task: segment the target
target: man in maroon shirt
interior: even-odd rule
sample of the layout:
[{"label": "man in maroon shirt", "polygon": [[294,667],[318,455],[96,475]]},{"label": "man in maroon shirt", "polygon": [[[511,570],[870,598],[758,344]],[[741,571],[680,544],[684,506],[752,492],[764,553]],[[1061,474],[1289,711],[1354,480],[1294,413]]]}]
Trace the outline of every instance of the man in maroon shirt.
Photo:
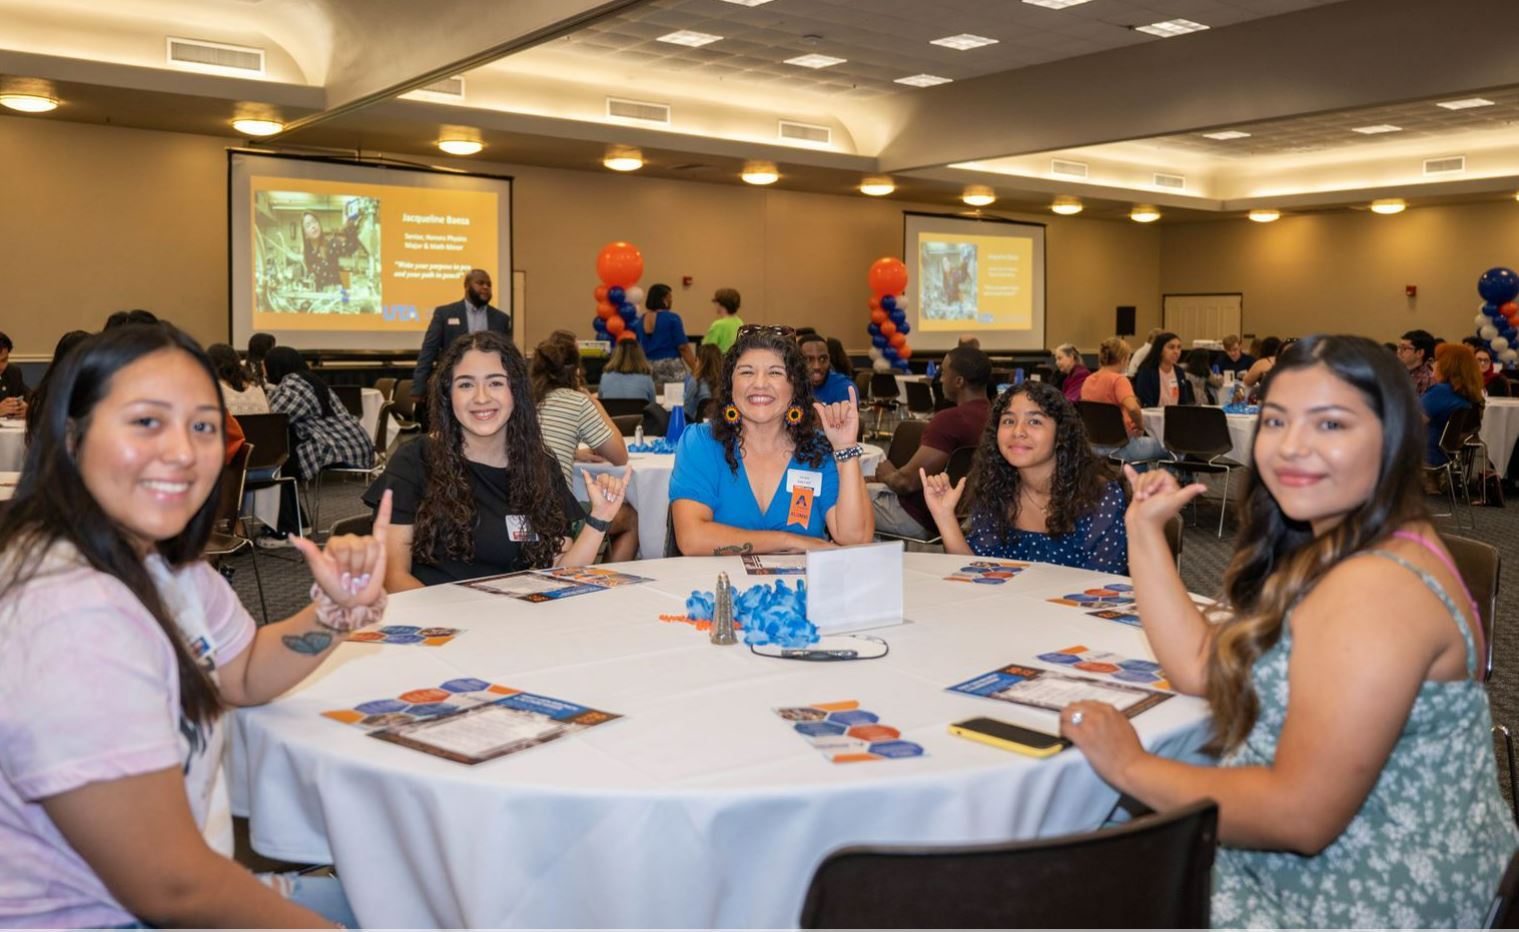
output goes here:
[{"label": "man in maroon shirt", "polygon": [[981,350],[962,344],[946,356],[940,373],[944,395],[954,405],[935,413],[925,429],[920,447],[900,469],[884,459],[878,466],[870,488],[877,531],[909,537],[930,538],[938,536],[935,523],[927,508],[922,491],[919,468],[931,475],[943,471],[954,451],[962,447],[974,447],[979,443],[990,413],[987,387],[991,374],[990,359]]}]

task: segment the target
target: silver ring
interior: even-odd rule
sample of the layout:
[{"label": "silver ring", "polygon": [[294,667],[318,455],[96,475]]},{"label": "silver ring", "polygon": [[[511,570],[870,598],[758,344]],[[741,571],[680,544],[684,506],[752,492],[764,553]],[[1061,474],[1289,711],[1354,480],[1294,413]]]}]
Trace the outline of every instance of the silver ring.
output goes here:
[{"label": "silver ring", "polygon": [[1069,721],[1071,725],[1079,725],[1083,720],[1083,712],[1079,710],[1072,712]]}]

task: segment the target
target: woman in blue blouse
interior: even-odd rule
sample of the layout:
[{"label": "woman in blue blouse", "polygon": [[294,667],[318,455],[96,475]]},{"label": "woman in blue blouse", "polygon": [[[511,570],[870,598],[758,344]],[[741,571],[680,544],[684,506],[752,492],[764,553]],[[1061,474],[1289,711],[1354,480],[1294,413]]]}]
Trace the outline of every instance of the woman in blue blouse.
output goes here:
[{"label": "woman in blue blouse", "polygon": [[1449,459],[1439,445],[1448,422],[1455,413],[1484,405],[1482,376],[1473,349],[1463,344],[1443,343],[1436,349],[1433,384],[1419,398],[1426,420],[1426,464],[1430,466],[1442,466]]},{"label": "woman in blue blouse", "polygon": [[1128,561],[1124,514],[1127,503],[1121,483],[1091,448],[1082,419],[1058,389],[1041,382],[1027,381],[1004,392],[995,402],[975,457],[971,476],[976,492],[970,511],[970,537],[962,533],[956,510],[967,480],[951,485],[946,474],[923,476],[924,497],[948,552],[1041,562],[1127,575]]},{"label": "woman in blue blouse", "polygon": [[668,382],[682,383],[697,364],[681,317],[672,310],[672,289],[666,284],[655,284],[649,288],[645,303],[647,311],[636,324],[636,332],[645,355],[651,366],[656,389],[660,393],[664,393],[664,384]]},{"label": "woman in blue blouse", "polygon": [[683,555],[717,555],[798,551],[873,540],[873,516],[859,462],[857,403],[852,392],[848,401],[825,406],[813,401],[803,360],[788,328],[745,325],[725,358],[717,389],[714,414],[708,422],[691,427],[681,436],[669,489],[676,540]]}]

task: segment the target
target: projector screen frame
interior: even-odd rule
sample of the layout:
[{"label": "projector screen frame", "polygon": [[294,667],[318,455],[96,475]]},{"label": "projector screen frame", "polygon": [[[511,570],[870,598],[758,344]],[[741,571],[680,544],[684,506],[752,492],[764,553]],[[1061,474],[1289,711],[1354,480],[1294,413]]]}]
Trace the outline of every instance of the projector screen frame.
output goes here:
[{"label": "projector screen frame", "polygon": [[[1049,313],[1048,237],[1049,225],[1045,221],[1016,219],[1008,217],[987,215],[979,211],[959,213],[950,213],[910,210],[902,210],[902,261],[908,265],[910,273],[910,282],[916,286],[916,251],[910,248],[908,237],[908,217],[977,223],[996,223],[1018,226],[1037,227],[1041,229],[1040,266],[1039,270],[1041,289],[1042,306],[1039,310],[1039,343],[1048,343]],[[990,351],[997,352],[1006,351],[1020,354],[1037,352],[1030,349],[998,348]],[[915,315],[921,312],[921,307],[915,307]],[[1041,346],[1041,350],[1048,350],[1048,346]],[[927,352],[940,352],[937,348]]]},{"label": "projector screen frame", "polygon": [[[238,155],[364,168],[375,168],[437,175],[470,177],[506,182],[505,226],[508,231],[506,281],[507,294],[512,295],[511,276],[515,269],[515,246],[516,238],[514,208],[516,179],[514,175],[440,167],[380,156],[372,157],[275,151],[229,145],[225,150],[227,156],[226,169],[227,310],[226,325],[226,338],[229,344],[234,341],[236,304],[235,300],[234,179],[234,160]],[[328,349],[341,350],[341,347],[303,349],[302,352],[320,353]],[[502,270],[497,270],[496,288],[501,289]],[[396,350],[377,350],[382,355],[396,355]],[[509,310],[516,324],[516,307]]]}]

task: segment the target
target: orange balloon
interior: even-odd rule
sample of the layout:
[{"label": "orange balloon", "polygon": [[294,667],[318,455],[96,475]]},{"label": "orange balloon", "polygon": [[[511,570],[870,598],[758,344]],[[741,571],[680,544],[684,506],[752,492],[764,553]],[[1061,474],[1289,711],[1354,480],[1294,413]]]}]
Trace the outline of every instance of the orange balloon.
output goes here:
[{"label": "orange balloon", "polygon": [[878,310],[880,306],[879,297],[873,297],[868,300],[868,305],[872,311]]},{"label": "orange balloon", "polygon": [[605,319],[606,330],[615,338],[624,332],[626,324],[620,316],[613,316]]},{"label": "orange balloon", "polygon": [[637,335],[633,330],[627,329],[623,329],[621,333],[617,337],[617,342],[630,341],[637,341]]},{"label": "orange balloon", "polygon": [[903,293],[908,283],[908,269],[902,261],[894,257],[882,257],[874,262],[870,267],[867,278],[870,288],[878,295]]},{"label": "orange balloon", "polygon": [[907,345],[906,336],[899,332],[890,335],[889,340],[890,345],[900,350]]},{"label": "orange balloon", "polygon": [[896,325],[889,319],[879,325],[881,334],[889,339],[897,332]]},{"label": "orange balloon", "polygon": [[905,361],[910,360],[912,354],[911,347],[904,345],[896,349],[899,359]]},{"label": "orange balloon", "polygon": [[888,315],[883,311],[879,309],[874,309],[871,314],[871,322],[880,325],[888,321]]},{"label": "orange balloon", "polygon": [[1519,315],[1519,305],[1511,301],[1504,304],[1500,307],[1500,311],[1504,316],[1510,320]]},{"label": "orange balloon", "polygon": [[605,285],[600,285],[595,288],[594,293],[594,300],[599,303],[606,301],[609,286]]},{"label": "orange balloon", "polygon": [[597,305],[597,314],[601,319],[606,320],[616,314],[616,308],[608,302],[603,301]]},{"label": "orange balloon", "polygon": [[644,268],[643,258],[639,250],[627,242],[617,241],[604,246],[597,258],[597,273],[602,282],[609,286],[620,286],[626,288],[633,285],[641,276]]}]

